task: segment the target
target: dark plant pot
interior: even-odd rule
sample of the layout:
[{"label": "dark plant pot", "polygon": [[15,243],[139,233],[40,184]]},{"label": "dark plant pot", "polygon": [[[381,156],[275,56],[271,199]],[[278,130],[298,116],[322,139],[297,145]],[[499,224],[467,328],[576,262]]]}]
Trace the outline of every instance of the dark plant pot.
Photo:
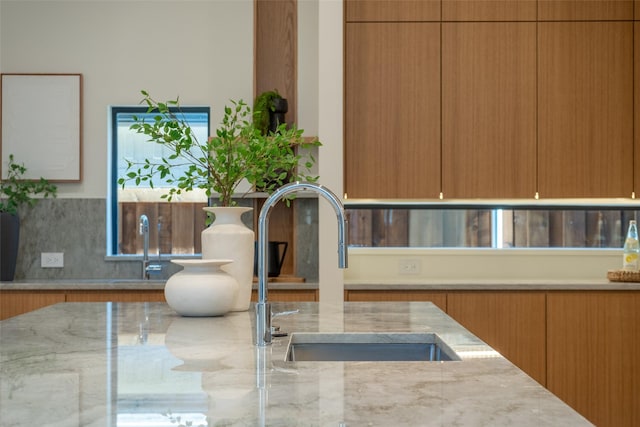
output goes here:
[{"label": "dark plant pot", "polygon": [[18,215],[1,212],[0,215],[0,281],[13,281],[15,274],[19,240],[19,228],[20,224]]},{"label": "dark plant pot", "polygon": [[[288,242],[269,241],[268,244],[267,265],[268,277],[278,277],[280,274],[282,265],[283,265],[288,246]],[[258,242],[255,242],[254,271],[254,275],[257,276],[258,272]],[[281,245],[284,249],[280,255],[280,249]]]},{"label": "dark plant pot", "polygon": [[272,108],[269,109],[269,131],[275,132],[280,124],[285,123],[285,115],[288,110],[288,103],[287,99],[283,98],[274,98],[271,102]]}]

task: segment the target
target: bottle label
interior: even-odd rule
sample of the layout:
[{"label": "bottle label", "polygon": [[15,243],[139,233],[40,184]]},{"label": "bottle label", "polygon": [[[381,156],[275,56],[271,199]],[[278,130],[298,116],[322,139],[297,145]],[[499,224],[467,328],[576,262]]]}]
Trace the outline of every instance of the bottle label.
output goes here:
[{"label": "bottle label", "polygon": [[638,271],[639,267],[640,267],[638,253],[634,252],[627,252],[623,254],[623,270],[628,271]]}]

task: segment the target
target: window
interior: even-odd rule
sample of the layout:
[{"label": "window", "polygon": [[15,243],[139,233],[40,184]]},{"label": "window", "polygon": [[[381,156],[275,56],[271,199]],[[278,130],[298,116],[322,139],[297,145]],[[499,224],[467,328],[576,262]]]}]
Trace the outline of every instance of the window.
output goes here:
[{"label": "window", "polygon": [[463,206],[456,208],[446,209],[436,206],[417,205],[410,208],[399,206],[392,207],[347,205],[347,214],[349,218],[349,242],[351,246],[368,247],[475,248],[622,248],[629,221],[640,217],[637,206],[615,206],[611,207],[585,206],[537,207],[487,208]]},{"label": "window", "polygon": [[[169,185],[155,180],[153,189],[147,183],[141,183],[138,187],[128,184],[124,189],[117,184],[117,180],[126,174],[127,164],[126,160],[139,161],[149,158],[166,157],[165,148],[160,145],[148,141],[145,135],[135,133],[129,128],[134,122],[134,116],[148,120],[153,120],[154,113],[147,113],[146,107],[124,106],[115,106],[110,108],[110,137],[111,151],[109,204],[107,250],[108,255],[122,255],[142,253],[142,239],[139,235],[139,219],[142,214],[147,215],[150,225],[149,243],[150,253],[157,254],[192,254],[200,252],[200,233],[205,225],[205,214],[201,208],[207,205],[205,191],[192,191],[169,203],[160,197]],[[181,107],[180,113],[189,124],[199,141],[206,141],[210,134],[210,107],[206,106]]]}]

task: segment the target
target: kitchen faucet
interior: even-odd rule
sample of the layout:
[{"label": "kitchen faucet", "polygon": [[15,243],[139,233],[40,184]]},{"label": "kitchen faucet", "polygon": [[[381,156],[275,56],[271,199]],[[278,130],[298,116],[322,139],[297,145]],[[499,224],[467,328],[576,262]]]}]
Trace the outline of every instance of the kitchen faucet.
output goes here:
[{"label": "kitchen faucet", "polygon": [[147,215],[141,214],[139,221],[139,234],[143,236],[143,250],[142,273],[142,279],[150,279],[150,273],[158,273],[162,271],[162,266],[159,264],[150,264],[149,257],[149,221]]},{"label": "kitchen faucet", "polygon": [[271,194],[266,200],[260,212],[258,223],[258,300],[256,304],[256,345],[260,347],[270,345],[272,337],[271,324],[272,315],[270,304],[267,297],[267,286],[268,276],[267,272],[268,240],[268,220],[270,211],[281,198],[299,191],[311,191],[325,198],[331,205],[335,211],[338,222],[338,268],[347,268],[347,260],[346,218],[343,205],[336,195],[328,189],[320,185],[306,182],[295,182],[284,185]]}]

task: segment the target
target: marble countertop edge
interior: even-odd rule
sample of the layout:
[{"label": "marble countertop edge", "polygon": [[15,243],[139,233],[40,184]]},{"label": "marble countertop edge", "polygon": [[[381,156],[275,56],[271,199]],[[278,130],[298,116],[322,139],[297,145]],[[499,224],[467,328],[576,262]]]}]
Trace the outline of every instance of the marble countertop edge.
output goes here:
[{"label": "marble countertop edge", "polygon": [[[345,281],[344,290],[360,291],[369,290],[373,291],[398,290],[416,291],[421,290],[445,291],[466,290],[485,290],[538,291],[542,290],[557,291],[578,291],[583,290],[594,291],[598,290],[607,291],[635,291],[640,290],[640,282],[611,282],[605,279],[599,280],[465,280],[437,280],[433,279],[406,283],[388,282],[382,281],[374,282]],[[55,291],[62,290],[75,291],[152,290],[164,290],[165,280],[107,279],[79,279],[57,280],[28,279],[9,282],[0,282],[0,291]],[[314,290],[319,288],[319,282],[290,283],[284,282],[269,284],[269,290]],[[256,283],[253,289],[257,289]]]}]

